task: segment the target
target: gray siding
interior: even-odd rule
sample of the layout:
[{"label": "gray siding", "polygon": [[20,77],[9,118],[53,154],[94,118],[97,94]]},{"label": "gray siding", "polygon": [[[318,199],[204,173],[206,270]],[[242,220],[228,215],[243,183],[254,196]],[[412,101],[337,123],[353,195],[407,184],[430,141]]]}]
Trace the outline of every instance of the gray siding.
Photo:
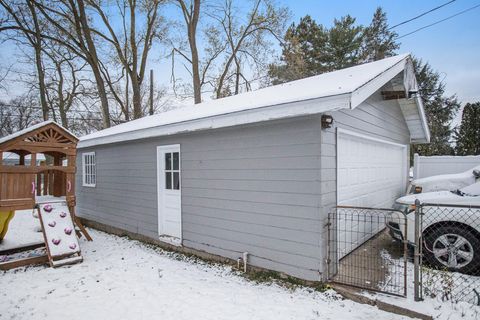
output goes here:
[{"label": "gray siding", "polygon": [[[410,145],[410,133],[400,108],[396,100],[384,101],[379,91],[353,110],[341,110],[329,113],[334,119],[334,127],[321,131],[321,169],[320,173],[321,181],[321,219],[325,224],[329,212],[336,204],[336,129],[341,128],[346,129],[388,141],[398,143]],[[322,236],[323,249],[322,252],[322,261],[326,260],[325,253],[327,238],[325,231]],[[405,169],[405,175],[408,175],[408,166]]]},{"label": "gray siding", "polygon": [[[79,216],[153,238],[158,239],[156,168],[156,147],[160,145],[181,144],[182,186],[182,229],[184,246],[235,259],[245,251],[250,252],[250,264],[257,266],[272,269],[310,280],[318,280],[322,266],[320,242],[323,230],[320,214],[320,117],[316,116],[222,129],[88,148],[79,150],[77,186],[77,210]],[[95,188],[82,187],[81,182],[81,152],[95,151],[97,164],[97,184]]]},{"label": "gray siding", "polygon": [[[182,229],[184,246],[235,259],[245,251],[249,251],[252,265],[283,272],[309,280],[318,280],[324,268],[327,232],[324,226],[328,212],[336,205],[336,128],[343,128],[398,143],[409,144],[410,135],[399,106],[395,101],[383,101],[379,92],[355,109],[331,112],[335,122],[333,129],[321,130],[319,116],[261,123],[254,125],[242,126],[87,148],[79,150],[77,187],[78,209],[79,216],[153,238],[158,239],[156,168],[156,146],[180,143],[182,159]],[[81,152],[96,151],[97,165],[97,188],[81,187]]]}]

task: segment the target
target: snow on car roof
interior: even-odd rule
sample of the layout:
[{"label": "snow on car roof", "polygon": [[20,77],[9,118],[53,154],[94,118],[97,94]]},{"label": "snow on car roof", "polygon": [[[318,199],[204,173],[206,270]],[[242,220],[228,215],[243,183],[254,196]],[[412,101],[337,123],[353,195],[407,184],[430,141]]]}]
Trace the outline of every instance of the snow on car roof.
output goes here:
[{"label": "snow on car roof", "polygon": [[467,195],[474,196],[480,196],[480,181],[468,186],[461,189],[460,190],[460,191]]},{"label": "snow on car roof", "polygon": [[[213,117],[222,116],[224,121],[223,126],[264,121],[282,117],[302,115],[305,111],[306,107],[295,109],[284,109],[276,108],[274,115],[270,109],[268,115],[265,107],[279,106],[296,102],[309,101],[314,99],[350,95],[340,102],[327,103],[320,109],[317,102],[315,111],[319,113],[340,108],[354,108],[356,104],[369,97],[364,95],[371,92],[360,92],[359,90],[366,87],[378,89],[378,84],[373,80],[392,69],[398,74],[405,66],[405,61],[409,58],[410,54],[403,54],[381,60],[311,77],[219,99],[206,101],[202,103],[172,110],[132,121],[90,134],[80,138],[79,148],[95,145],[177,133],[215,127],[207,121]],[[256,114],[240,119],[232,119],[233,115],[243,111],[248,111],[262,109],[263,114]],[[199,126],[185,125],[187,122],[191,124],[193,120],[207,122]],[[172,129],[166,130],[148,130],[151,129],[165,129],[166,126]],[[386,82],[391,79],[382,79]],[[395,67],[402,65],[400,69]]]}]

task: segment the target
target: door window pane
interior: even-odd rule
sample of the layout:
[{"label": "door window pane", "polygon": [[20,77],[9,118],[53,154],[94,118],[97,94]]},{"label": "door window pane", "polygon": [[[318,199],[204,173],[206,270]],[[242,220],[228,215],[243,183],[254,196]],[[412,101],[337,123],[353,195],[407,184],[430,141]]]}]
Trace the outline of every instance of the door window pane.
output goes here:
[{"label": "door window pane", "polygon": [[171,177],[172,173],[170,172],[166,172],[165,175],[165,188],[168,189],[172,189],[172,175]]},{"label": "door window pane", "polygon": [[169,153],[165,153],[165,169],[167,170],[171,170],[171,155],[173,154]]},{"label": "door window pane", "polygon": [[178,152],[174,152],[173,155],[173,170],[179,170],[179,154]]},{"label": "door window pane", "polygon": [[180,190],[180,185],[179,172],[174,172],[173,175],[173,189],[178,190]]}]

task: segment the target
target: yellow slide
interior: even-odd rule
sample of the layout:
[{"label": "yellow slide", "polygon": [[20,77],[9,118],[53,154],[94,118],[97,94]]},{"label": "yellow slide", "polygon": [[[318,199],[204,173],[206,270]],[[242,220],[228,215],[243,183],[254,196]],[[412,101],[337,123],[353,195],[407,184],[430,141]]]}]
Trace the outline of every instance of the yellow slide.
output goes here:
[{"label": "yellow slide", "polygon": [[7,211],[5,212],[0,212],[0,242],[4,238],[7,232],[9,223],[12,219],[14,217],[15,211]]}]

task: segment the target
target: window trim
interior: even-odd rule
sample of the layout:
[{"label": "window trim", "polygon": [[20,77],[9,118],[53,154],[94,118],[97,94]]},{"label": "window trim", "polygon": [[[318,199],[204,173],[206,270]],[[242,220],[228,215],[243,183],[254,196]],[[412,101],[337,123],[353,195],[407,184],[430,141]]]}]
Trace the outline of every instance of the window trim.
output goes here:
[{"label": "window trim", "polygon": [[[85,187],[96,187],[96,172],[97,174],[96,167],[96,156],[95,152],[84,152],[86,153],[82,153],[82,185]],[[94,177],[95,182],[93,183],[87,183],[86,164],[86,158],[89,156],[93,156],[93,165],[92,163],[88,164],[93,168],[93,173],[90,174]]]}]

